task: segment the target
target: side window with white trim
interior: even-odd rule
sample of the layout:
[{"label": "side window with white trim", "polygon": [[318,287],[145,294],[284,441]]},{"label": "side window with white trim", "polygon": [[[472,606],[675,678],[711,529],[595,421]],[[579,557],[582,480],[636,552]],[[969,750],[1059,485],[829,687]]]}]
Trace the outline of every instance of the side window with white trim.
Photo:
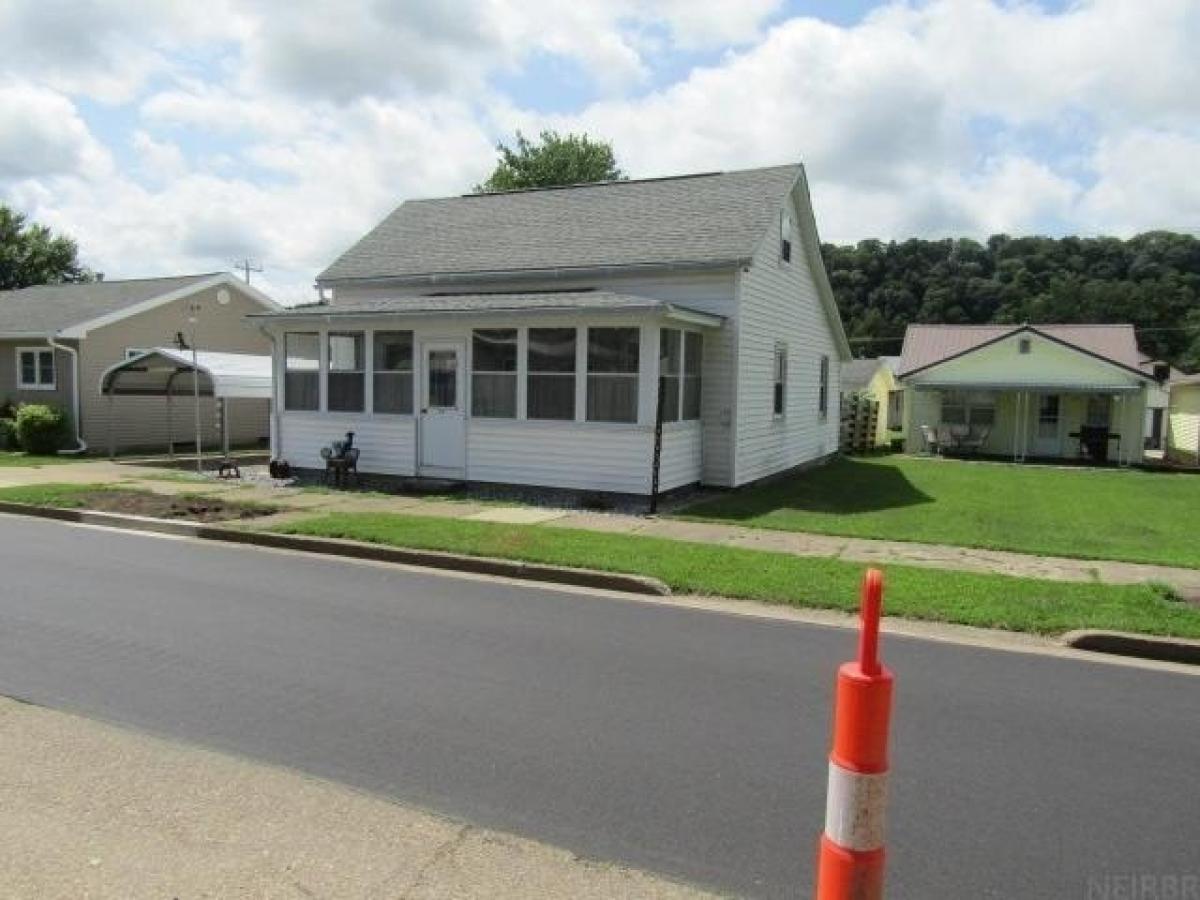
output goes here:
[{"label": "side window with white trim", "polygon": [[52,348],[17,348],[18,388],[24,390],[54,390],[56,386],[55,354]]}]

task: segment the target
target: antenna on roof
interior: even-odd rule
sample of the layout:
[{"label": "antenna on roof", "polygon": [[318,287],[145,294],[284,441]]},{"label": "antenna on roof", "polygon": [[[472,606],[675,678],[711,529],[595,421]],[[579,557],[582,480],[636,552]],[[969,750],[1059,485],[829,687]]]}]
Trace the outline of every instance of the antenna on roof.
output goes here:
[{"label": "antenna on roof", "polygon": [[247,257],[234,263],[234,267],[242,271],[244,275],[244,280],[248,285],[250,282],[250,276],[251,272],[260,273],[264,270],[259,262]]}]

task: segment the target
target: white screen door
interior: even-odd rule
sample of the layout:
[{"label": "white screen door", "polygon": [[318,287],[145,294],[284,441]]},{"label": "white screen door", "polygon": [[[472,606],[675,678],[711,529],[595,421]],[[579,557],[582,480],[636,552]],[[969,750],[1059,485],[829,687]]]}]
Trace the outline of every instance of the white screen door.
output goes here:
[{"label": "white screen door", "polygon": [[1037,421],[1032,452],[1035,456],[1062,456],[1061,425],[1061,395],[1040,395],[1037,410]]},{"label": "white screen door", "polygon": [[422,376],[419,439],[419,474],[437,477],[462,477],[465,473],[465,446],[464,345],[459,342],[431,342],[423,344],[422,357]]}]

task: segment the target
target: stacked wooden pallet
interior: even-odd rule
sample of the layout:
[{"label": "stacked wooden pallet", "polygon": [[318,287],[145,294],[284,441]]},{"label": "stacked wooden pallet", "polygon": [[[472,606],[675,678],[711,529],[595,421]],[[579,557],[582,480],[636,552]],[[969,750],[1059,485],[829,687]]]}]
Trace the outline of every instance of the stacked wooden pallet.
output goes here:
[{"label": "stacked wooden pallet", "polygon": [[851,395],[843,398],[841,408],[841,427],[840,446],[843,453],[851,454],[868,452],[874,449],[879,411],[879,403],[867,397],[860,395]]}]

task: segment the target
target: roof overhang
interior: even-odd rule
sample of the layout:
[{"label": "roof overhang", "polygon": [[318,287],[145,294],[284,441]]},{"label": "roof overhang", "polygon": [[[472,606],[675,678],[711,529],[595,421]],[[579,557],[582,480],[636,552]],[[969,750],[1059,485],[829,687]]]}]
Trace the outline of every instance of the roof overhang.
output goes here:
[{"label": "roof overhang", "polygon": [[908,387],[916,391],[934,390],[938,391],[981,392],[999,391],[1008,392],[1109,394],[1114,393],[1137,393],[1143,389],[1143,385],[1126,383],[1105,384],[1065,383],[976,382],[936,381],[908,382]]},{"label": "roof overhang", "polygon": [[418,321],[451,318],[489,321],[536,317],[630,317],[672,322],[706,328],[720,328],[726,317],[673,304],[651,302],[644,305],[613,306],[527,307],[479,309],[448,309],[433,307],[418,307],[406,309],[351,309],[339,311],[336,306],[267,314],[253,314],[248,317],[266,324],[315,321],[331,323],[374,319]]},{"label": "roof overhang", "polygon": [[386,274],[363,277],[325,277],[323,272],[315,281],[318,288],[335,287],[339,285],[378,286],[420,285],[429,286],[484,282],[565,280],[622,275],[669,273],[685,271],[710,271],[733,270],[750,263],[751,258],[739,258],[720,260],[689,261],[681,260],[664,263],[635,263],[618,265],[448,272],[414,273],[390,275]]}]

